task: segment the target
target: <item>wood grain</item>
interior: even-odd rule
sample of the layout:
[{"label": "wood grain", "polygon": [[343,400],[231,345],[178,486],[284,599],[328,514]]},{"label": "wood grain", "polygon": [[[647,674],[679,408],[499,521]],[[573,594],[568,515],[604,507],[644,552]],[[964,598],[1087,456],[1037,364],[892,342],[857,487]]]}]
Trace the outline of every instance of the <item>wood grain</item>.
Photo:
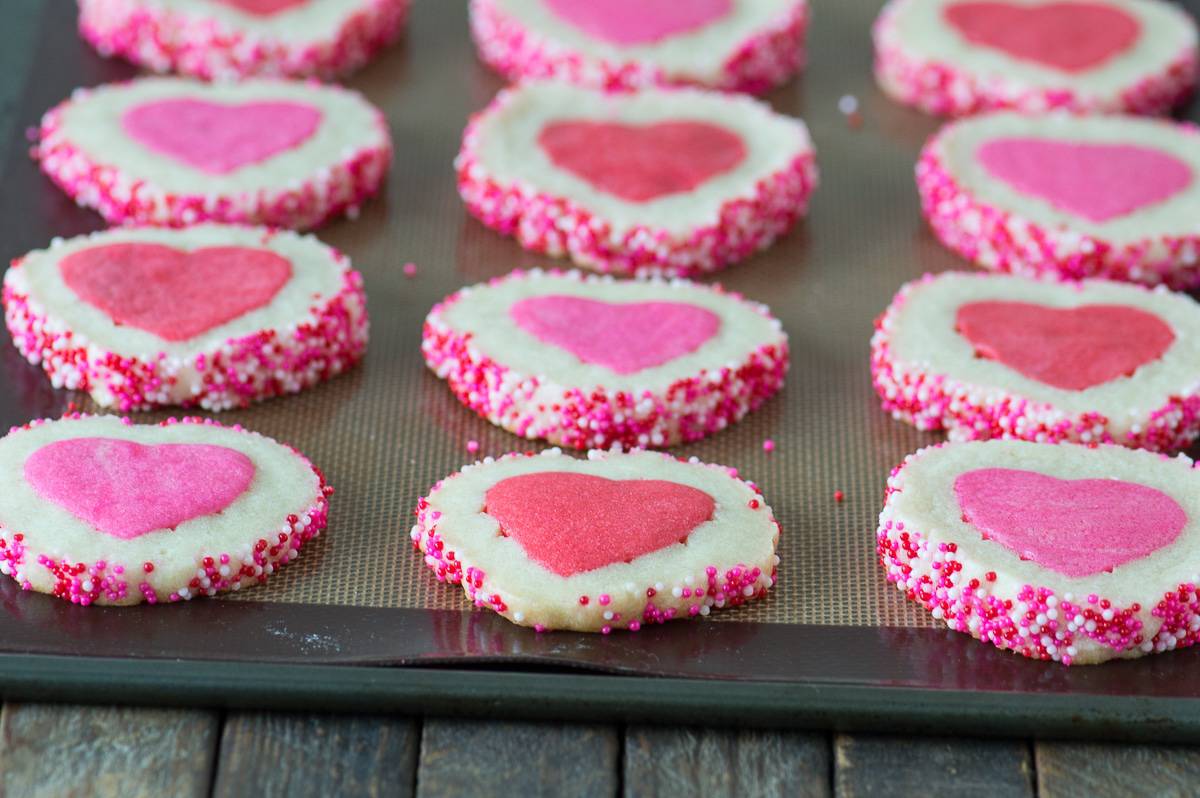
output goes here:
[{"label": "wood grain", "polygon": [[219,726],[218,713],[206,711],[5,703],[0,722],[0,795],[24,798],[70,798],[88,796],[130,798],[188,798],[208,795]]},{"label": "wood grain", "polygon": [[696,728],[633,726],[627,730],[624,751],[624,792],[625,796],[694,795],[783,796],[821,798],[830,794],[830,754],[828,737],[823,734]]},{"label": "wood grain", "polygon": [[619,734],[616,727],[572,724],[437,720],[426,720],[422,735],[416,794],[426,798],[455,796],[521,798],[573,796],[584,798],[615,795],[618,787]]},{"label": "wood grain", "polygon": [[414,720],[367,716],[357,717],[311,714],[262,713],[238,713],[228,716],[221,739],[218,769],[213,794],[222,798],[281,795],[296,798],[339,795],[372,796],[412,796],[419,731]]},{"label": "wood grain", "polygon": [[1200,792],[1200,747],[1090,743],[1040,742],[1035,744],[1038,794],[1044,798],[1097,798],[1137,796],[1193,796]]},{"label": "wood grain", "polygon": [[856,798],[860,796],[923,795],[985,795],[992,798],[1033,796],[1033,762],[1029,746],[1023,741],[899,737],[895,736],[837,735],[834,742],[836,794],[841,798]]}]

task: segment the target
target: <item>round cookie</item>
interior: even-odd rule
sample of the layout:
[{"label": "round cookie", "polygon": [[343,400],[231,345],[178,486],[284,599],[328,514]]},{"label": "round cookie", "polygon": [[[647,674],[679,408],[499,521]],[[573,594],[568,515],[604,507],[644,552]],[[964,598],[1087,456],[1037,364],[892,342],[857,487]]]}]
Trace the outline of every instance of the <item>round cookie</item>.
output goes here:
[{"label": "round cookie", "polygon": [[235,590],[265,582],[275,569],[298,557],[303,545],[325,529],[330,489],[319,471],[297,451],[256,433],[199,418],[171,419],[158,425],[134,425],[118,417],[72,415],[63,419],[31,422],[0,439],[0,468],[8,477],[0,504],[0,573],[13,577],[24,589],[48,593],[76,604],[125,605],[183,600]]},{"label": "round cookie", "polygon": [[349,259],[310,236],[258,228],[206,224],[180,230],[160,228],[115,229],[67,240],[56,239],[49,249],[35,251],[15,261],[4,277],[3,300],[6,324],[20,353],[47,373],[55,387],[87,391],[99,405],[126,411],[165,405],[197,406],[211,411],[244,406],[255,400],[296,392],[343,372],[361,359],[367,343],[368,321],[361,275],[350,267]]},{"label": "round cookie", "polygon": [[602,4],[589,0],[472,0],[470,7],[471,29],[481,59],[512,82],[530,78],[554,78],[599,88],[626,88],[663,83],[704,85],[721,89],[761,93],[781,84],[802,68],[808,15],[808,0],[607,0]]},{"label": "round cookie", "polygon": [[876,79],[885,92],[898,101],[938,115],[965,115],[1002,107],[1033,113],[1055,108],[1084,112],[1166,114],[1193,91],[1200,66],[1196,25],[1188,14],[1163,0],[888,0],[873,27]]},{"label": "round cookie", "polygon": [[181,73],[207,79],[234,79],[257,76],[333,78],[354,71],[401,34],[410,0],[78,0],[80,34],[104,56],[117,55],[152,71]]},{"label": "round cookie", "polygon": [[878,322],[871,344],[873,382],[887,412],[924,430],[945,429],[952,440],[1016,438],[1040,442],[1114,443],[1169,453],[1186,447],[1200,435],[1200,306],[1187,296],[1108,281],[1065,284],[1011,276],[951,273],[916,280],[904,286]]},{"label": "round cookie", "polygon": [[684,275],[712,272],[766,247],[801,217],[818,179],[814,151],[803,122],[776,114],[753,98],[689,89],[652,89],[617,93],[584,89],[558,82],[535,82],[502,91],[488,107],[469,122],[456,163],[460,193],[472,215],[534,252],[569,257],[578,264],[603,272],[631,274],[655,271]]},{"label": "round cookie", "polygon": [[1130,658],[1192,645],[1200,635],[1200,476],[1187,456],[1173,459],[1114,446],[1045,445],[1021,441],[951,443],[916,452],[890,475],[878,533],[878,554],[889,581],[951,628],[1029,657],[1071,664],[1093,664],[1116,658]]},{"label": "round cookie", "polygon": [[491,422],[521,436],[575,448],[660,447],[696,440],[723,429],[759,406],[782,387],[788,364],[787,334],[766,307],[720,289],[680,280],[653,279],[626,281],[575,272],[516,271],[505,277],[461,290],[437,305],[426,318],[422,348],[428,366],[447,382],[459,400]]},{"label": "round cookie", "polygon": [[638,630],[642,625],[701,615],[763,597],[774,583],[779,525],[755,486],[737,478],[735,470],[641,450],[627,454],[592,451],[585,460],[570,457],[553,448],[540,454],[513,454],[471,465],[435,485],[428,497],[419,501],[411,537],[439,581],[461,585],[474,605],[491,609],[515,623],[542,630],[555,629],[609,633],[614,629]]},{"label": "round cookie", "polygon": [[986,269],[1029,275],[1050,275],[1071,279],[1098,277],[1189,289],[1200,284],[1200,136],[1193,125],[1120,116],[1027,115],[1000,112],[949,123],[924,146],[915,175],[925,216],[944,245]]},{"label": "round cookie", "polygon": [[179,78],[152,77],[75,91],[71,97],[45,114],[33,152],[43,171],[81,206],[95,209],[111,224],[127,223],[183,226],[205,221],[245,223],[307,229],[341,213],[355,214],[360,204],[378,191],[390,167],[392,147],[385,117],[359,94],[339,87],[264,79],[232,83],[207,84]]}]

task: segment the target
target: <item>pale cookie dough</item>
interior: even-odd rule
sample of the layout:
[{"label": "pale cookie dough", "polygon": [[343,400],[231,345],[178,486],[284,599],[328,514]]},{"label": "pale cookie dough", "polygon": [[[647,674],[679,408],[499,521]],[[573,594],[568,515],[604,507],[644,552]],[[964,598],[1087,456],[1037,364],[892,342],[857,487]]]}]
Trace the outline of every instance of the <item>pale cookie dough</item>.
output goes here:
[{"label": "pale cookie dough", "polygon": [[206,79],[234,79],[257,76],[334,78],[355,71],[401,34],[410,0],[79,0],[79,33],[104,56],[116,55],[155,72],[176,72]]},{"label": "pale cookie dough", "polygon": [[878,553],[888,580],[950,628],[1028,657],[1072,664],[1093,664],[1116,658],[1130,658],[1192,645],[1200,635],[1200,477],[1189,457],[1170,458],[1114,446],[1044,445],[1019,440],[944,444],[915,453],[891,474],[878,532]]},{"label": "pale cookie dough", "polygon": [[715,271],[767,247],[803,215],[817,182],[816,156],[804,123],[775,113],[768,106],[751,98],[694,89],[646,89],[634,92],[604,92],[546,80],[504,90],[468,125],[456,163],[460,193],[470,212],[488,226],[515,239],[529,250],[571,260],[596,271],[624,274],[659,272],[686,276]]},{"label": "pale cookie dough", "polygon": [[528,78],[554,78],[600,88],[633,87],[658,83],[698,84],[722,89],[762,93],[785,81],[802,68],[809,11],[807,0],[590,0],[471,0],[471,28],[481,59],[512,82]]},{"label": "pale cookie dough", "polygon": [[361,203],[378,192],[391,163],[392,147],[385,116],[358,93],[340,87],[267,79],[211,84],[178,78],[150,77],[75,91],[70,98],[44,114],[32,153],[44,173],[81,206],[97,210],[109,223],[184,226],[204,221],[244,223],[308,229],[342,213],[356,214]]},{"label": "pale cookie dough", "polygon": [[889,0],[874,25],[875,73],[881,88],[894,99],[933,114],[958,116],[1004,107],[1032,113],[1057,108],[1082,112],[1165,114],[1193,92],[1199,65],[1196,24],[1188,14],[1165,0]]},{"label": "pale cookie dough", "polygon": [[1011,437],[1041,442],[1118,443],[1129,447],[1171,452],[1185,448],[1200,435],[1200,306],[1184,295],[1103,280],[1069,284],[1009,276],[950,272],[906,284],[877,323],[872,342],[872,378],[887,412],[924,430],[945,429],[953,440]]},{"label": "pale cookie dough", "polygon": [[470,466],[438,483],[418,505],[412,539],[439,581],[461,585],[471,602],[538,631],[555,629],[609,633],[616,628],[636,631],[646,624],[696,616],[764,597],[775,580],[779,526],[755,486],[738,479],[734,470],[643,451],[626,454],[592,451],[587,460],[572,458],[552,449],[537,455],[514,454]]},{"label": "pale cookie dough", "polygon": [[56,242],[16,260],[4,276],[3,300],[6,324],[18,350],[33,364],[42,366],[56,388],[87,391],[99,405],[125,411],[168,405],[197,406],[211,411],[243,406],[265,398],[294,393],[347,370],[362,358],[367,344],[368,322],[361,275],[350,267],[348,258],[307,235],[257,228],[207,224],[180,230],[156,228],[116,229]]},{"label": "pale cookie dough", "polygon": [[916,178],[924,214],[944,245],[982,267],[995,271],[1073,279],[1100,277],[1187,290],[1200,285],[1200,137],[1192,124],[1118,116],[1028,115],[1000,112],[949,123],[925,145],[917,167]]},{"label": "pale cookie dough", "polygon": [[69,416],[63,419],[32,422],[0,439],[0,467],[8,480],[0,502],[0,573],[13,577],[24,589],[47,593],[76,604],[125,605],[185,600],[262,584],[279,567],[297,558],[302,547],[326,527],[330,489],[310,462],[294,450],[256,433],[198,418],[172,419],[158,425],[135,425],[116,417]]},{"label": "pale cookie dough", "polygon": [[493,423],[521,436],[576,448],[661,447],[696,440],[726,428],[756,408],[781,388],[788,366],[787,334],[766,307],[721,289],[680,280],[655,279],[626,281],[592,275],[516,271],[501,279],[460,290],[433,309],[426,320],[422,348],[427,363],[463,403]]}]

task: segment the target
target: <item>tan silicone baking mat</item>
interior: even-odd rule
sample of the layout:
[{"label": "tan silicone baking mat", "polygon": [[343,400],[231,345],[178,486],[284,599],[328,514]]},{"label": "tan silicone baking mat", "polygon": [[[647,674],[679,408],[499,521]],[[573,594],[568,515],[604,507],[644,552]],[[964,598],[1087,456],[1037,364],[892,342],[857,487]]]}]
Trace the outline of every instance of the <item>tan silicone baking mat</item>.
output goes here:
[{"label": "tan silicone baking mat", "polygon": [[[792,358],[787,388],[758,412],[718,436],[678,451],[734,467],[761,486],[782,524],[780,581],[767,600],[714,616],[715,620],[854,626],[933,626],[932,620],[885,583],[874,558],[874,528],[888,471],[908,452],[935,440],[892,420],[880,410],[870,384],[867,349],[873,321],[902,282],[926,272],[957,266],[922,224],[911,174],[916,153],[936,122],[888,102],[872,84],[869,27],[881,3],[871,0],[818,1],[809,37],[810,63],[803,76],[767,97],[776,110],[805,119],[815,139],[822,176],[808,219],[771,249],[718,275],[724,285],[770,305],[790,335]],[[319,235],[349,254],[366,278],[372,337],[365,362],[351,373],[307,393],[220,416],[295,445],[323,469],[335,489],[329,531],[264,587],[237,594],[236,600],[394,608],[466,609],[461,589],[436,583],[408,540],[412,507],[432,484],[471,459],[465,443],[478,439],[483,455],[536,446],[495,428],[463,408],[424,366],[419,347],[423,317],[435,302],[460,287],[521,268],[552,265],[468,218],[458,198],[452,164],[467,115],[485,105],[502,83],[474,59],[463,0],[417,0],[405,41],[348,82],[384,109],[391,124],[397,155],[385,196],[367,205],[359,218],[331,223]],[[0,362],[8,379],[28,383],[32,367],[9,355]],[[854,127],[838,108],[843,95],[858,98],[862,124]],[[416,262],[418,275],[406,278],[401,266]],[[38,191],[51,195],[54,187],[39,178]]]}]

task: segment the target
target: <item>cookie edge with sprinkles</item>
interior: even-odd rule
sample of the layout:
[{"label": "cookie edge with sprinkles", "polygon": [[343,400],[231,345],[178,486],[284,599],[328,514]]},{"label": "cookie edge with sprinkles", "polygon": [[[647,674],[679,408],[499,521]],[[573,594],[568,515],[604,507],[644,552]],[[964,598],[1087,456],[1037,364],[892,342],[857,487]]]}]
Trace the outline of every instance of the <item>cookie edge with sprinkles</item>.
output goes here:
[{"label": "cookie edge with sprinkles", "polygon": [[1086,113],[1123,113],[1145,115],[1164,115],[1185,101],[1194,91],[1200,71],[1200,53],[1195,46],[1184,48],[1164,71],[1139,77],[1111,95],[1089,95],[1062,88],[1033,87],[1002,78],[982,79],[950,63],[916,57],[906,51],[895,30],[895,19],[912,0],[891,0],[882,9],[872,28],[875,57],[874,70],[877,82],[885,93],[898,102],[933,115],[954,117],[969,115],[989,110],[1008,109],[1034,113],[1055,109]]},{"label": "cookie edge with sprinkles", "polygon": [[[876,536],[876,554],[888,582],[951,629],[1032,659],[1051,660],[1067,665],[1097,664],[1116,658],[1133,658],[1189,646],[1200,640],[1200,577],[1180,584],[1153,607],[1139,605],[1121,606],[1095,593],[1080,598],[1064,592],[1061,596],[1048,587],[1026,584],[999,596],[996,585],[1021,582],[959,559],[954,541],[930,545],[928,533],[914,528],[895,512],[895,499],[904,489],[905,468],[916,460],[946,446],[971,445],[950,443],[927,447],[907,456],[889,475]],[[1149,641],[1140,634],[1147,618],[1161,619],[1161,625]],[[1176,458],[1194,468],[1193,461],[1182,455]]]},{"label": "cookie edge with sprinkles", "polygon": [[393,148],[385,115],[357,92],[334,85],[312,83],[315,89],[347,93],[371,109],[380,141],[349,152],[334,165],[271,189],[231,194],[174,193],[163,190],[147,180],[135,178],[90,156],[72,142],[62,131],[62,114],[71,104],[88,100],[97,90],[134,86],[138,79],[91,88],[76,89],[70,97],[44,113],[30,154],[44,174],[80,206],[95,210],[111,225],[133,224],[184,227],[206,221],[287,228],[300,231],[313,228],[342,213],[354,217],[363,202],[378,193],[390,169]]},{"label": "cookie edge with sprinkles", "polygon": [[[320,244],[341,271],[340,289],[319,304],[311,304],[304,316],[279,327],[260,330],[216,344],[184,362],[160,352],[137,357],[109,352],[75,331],[29,295],[20,267],[25,256],[13,261],[3,280],[2,303],[7,327],[15,347],[27,361],[42,368],[55,388],[87,391],[98,405],[126,412],[173,406],[214,411],[247,406],[254,402],[299,392],[346,371],[363,358],[370,333],[363,279],[343,253]],[[171,395],[180,390],[180,372],[187,367],[186,396],[177,400]],[[325,365],[318,373],[311,373],[312,363],[324,361]],[[265,237],[287,233],[263,229]]]},{"label": "cookie edge with sprinkles", "polygon": [[[781,527],[757,486],[738,477],[736,469],[701,462],[693,457],[686,461],[666,453],[654,452],[657,456],[686,463],[692,466],[719,470],[748,489],[752,509],[766,511],[775,528],[770,574],[763,567],[738,563],[727,567],[710,564],[705,569],[708,582],[703,588],[693,583],[669,584],[663,582],[592,596],[580,596],[573,620],[567,625],[549,626],[527,613],[510,607],[502,591],[484,571],[460,559],[453,550],[447,548],[437,528],[442,515],[429,504],[446,481],[459,477],[467,468],[485,468],[492,464],[517,459],[565,456],[557,448],[539,452],[513,452],[497,458],[486,458],[439,481],[418,501],[414,514],[416,521],[410,532],[414,548],[422,554],[425,565],[431,569],[439,582],[460,585],[474,607],[490,609],[516,624],[531,627],[539,633],[552,630],[608,633],[622,629],[635,632],[650,624],[662,624],[672,620],[709,615],[712,610],[738,606],[752,600],[763,598],[775,583],[779,558],[776,550]],[[588,460],[603,460],[610,452],[593,450],[588,453]]]},{"label": "cookie edge with sprinkles", "polygon": [[[317,497],[302,513],[283,516],[279,525],[262,533],[249,552],[249,560],[240,559],[237,566],[230,552],[202,552],[196,556],[196,572],[185,585],[154,587],[147,581],[158,569],[153,561],[126,563],[104,560],[93,563],[72,562],[67,559],[54,559],[31,549],[25,532],[0,528],[0,573],[12,577],[24,590],[42,592],[78,605],[127,606],[142,603],[173,602],[238,590],[256,584],[264,584],[277,568],[297,558],[303,546],[325,530],[328,518],[329,498],[333,492],[320,469],[296,449],[238,425],[226,426],[213,420],[199,417],[169,418],[154,426],[167,427],[177,424],[211,426],[264,438],[284,448],[302,461],[317,479]],[[57,419],[36,420],[10,430],[9,435],[50,423],[95,418],[84,414],[72,413]],[[47,590],[38,590],[25,569],[35,565],[49,572],[53,586]],[[126,417],[122,423],[133,425]]]},{"label": "cookie edge with sprinkles", "polygon": [[193,14],[138,0],[79,0],[79,34],[104,57],[117,56],[157,73],[175,72],[208,80],[263,76],[301,78],[314,77],[329,79],[349,74],[367,63],[402,34],[410,6],[409,0],[365,0],[357,11],[346,18],[333,35],[314,41],[292,43],[285,37],[263,36],[237,29],[198,10]]},{"label": "cookie edge with sprinkles", "polygon": [[1191,392],[1170,396],[1162,407],[1156,409],[1124,430],[1114,430],[1111,420],[1099,412],[1074,413],[1062,410],[1049,403],[1035,401],[1010,391],[974,385],[929,370],[918,364],[901,363],[893,356],[891,347],[892,327],[911,293],[939,277],[928,274],[903,286],[877,321],[870,345],[872,382],[886,412],[922,431],[945,431],[952,441],[983,440],[1003,438],[1043,443],[1118,444],[1126,447],[1167,453],[1184,449],[1200,436],[1200,383]]},{"label": "cookie edge with sprinkles", "polygon": [[[664,391],[609,391],[602,387],[561,386],[533,375],[523,375],[479,352],[472,344],[473,335],[452,329],[441,317],[445,310],[463,297],[471,288],[461,289],[437,304],[425,319],[421,347],[427,366],[440,378],[445,379],[460,402],[490,422],[526,439],[539,439],[577,450],[608,448],[616,444],[628,448],[662,447],[695,441],[722,430],[759,407],[783,387],[789,364],[788,337],[780,326],[778,343],[761,345],[739,364],[721,366],[718,380],[707,371],[676,381]],[[612,279],[575,272],[517,270],[486,283],[491,286],[514,280],[577,276],[584,282]],[[748,300],[715,284],[697,287],[726,295],[767,318],[772,318],[766,306]],[[644,414],[636,412],[645,402],[651,405]],[[654,285],[670,285],[667,281],[653,280]],[[674,397],[684,397],[682,404]]]},{"label": "cookie edge with sprinkles", "polygon": [[722,64],[719,79],[710,83],[664,73],[660,67],[635,59],[616,61],[593,58],[533,32],[497,8],[495,0],[470,0],[470,28],[480,60],[511,82],[532,78],[554,78],[594,88],[627,89],[656,85],[706,85],[713,88],[760,95],[783,83],[802,70],[805,60],[805,39],[810,15],[808,0],[794,0],[776,20],[736,46]]},{"label": "cookie edge with sprinkles", "polygon": [[568,198],[540,192],[516,182],[504,183],[492,176],[484,166],[478,152],[481,122],[505,109],[519,88],[503,89],[486,108],[472,116],[465,131],[460,151],[455,160],[459,193],[469,212],[486,226],[506,236],[513,236],[526,250],[555,257],[567,257],[579,266],[603,273],[623,275],[663,274],[673,276],[696,276],[720,270],[765,248],[793,227],[807,212],[808,202],[819,181],[815,151],[810,144],[784,167],[757,181],[752,195],[729,198],[722,203],[715,224],[701,224],[680,235],[638,224],[615,235],[612,224]]}]

